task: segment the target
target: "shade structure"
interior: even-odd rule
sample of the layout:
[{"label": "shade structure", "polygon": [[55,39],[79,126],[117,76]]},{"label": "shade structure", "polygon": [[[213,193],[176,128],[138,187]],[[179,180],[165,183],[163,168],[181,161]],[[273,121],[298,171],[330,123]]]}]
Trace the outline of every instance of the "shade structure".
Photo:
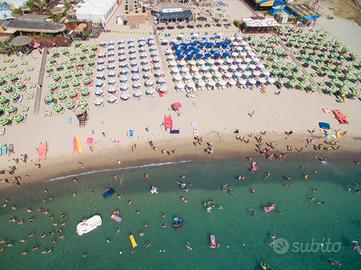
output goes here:
[{"label": "shade structure", "polygon": [[96,98],[94,101],[94,105],[97,106],[102,106],[104,102],[102,98]]},{"label": "shade structure", "polygon": [[110,95],[107,99],[107,102],[111,104],[116,102],[118,99],[119,98],[114,95]]},{"label": "shade structure", "polygon": [[117,1],[115,0],[87,0],[78,5],[75,12],[76,17],[78,20],[87,21],[91,21],[94,23],[106,23],[112,14],[114,9],[117,7]]},{"label": "shade structure", "polygon": [[32,38],[28,36],[20,36],[22,35],[18,36],[12,39],[10,43],[13,46],[24,46],[30,44],[32,42]]}]

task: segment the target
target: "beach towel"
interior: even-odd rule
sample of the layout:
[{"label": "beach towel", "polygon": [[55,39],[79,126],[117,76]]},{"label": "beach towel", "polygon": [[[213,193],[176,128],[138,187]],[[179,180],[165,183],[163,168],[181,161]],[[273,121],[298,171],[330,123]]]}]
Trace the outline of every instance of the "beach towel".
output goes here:
[{"label": "beach towel", "polygon": [[78,149],[76,137],[73,137],[72,143],[73,147],[73,150],[74,154],[78,154]]},{"label": "beach towel", "polygon": [[130,136],[128,137],[133,137],[134,135],[134,130],[129,130],[128,135]]},{"label": "beach towel", "polygon": [[83,149],[81,141],[79,137],[76,137],[77,149],[79,154],[81,154],[83,151]]},{"label": "beach towel", "polygon": [[7,147],[8,146],[4,145],[1,147],[2,155],[6,155],[7,153]]},{"label": "beach towel", "polygon": [[48,147],[47,142],[43,143],[40,143],[39,147],[37,148],[38,154],[39,159],[41,160],[45,160],[46,158]]}]

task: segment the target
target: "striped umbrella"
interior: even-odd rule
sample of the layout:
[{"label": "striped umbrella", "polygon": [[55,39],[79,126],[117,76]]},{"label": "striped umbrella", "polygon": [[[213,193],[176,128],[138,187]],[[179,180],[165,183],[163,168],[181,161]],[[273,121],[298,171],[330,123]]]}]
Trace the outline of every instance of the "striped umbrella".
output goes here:
[{"label": "striped umbrella", "polygon": [[12,121],[7,118],[4,118],[0,119],[0,125],[5,126],[11,123],[11,122]]},{"label": "striped umbrella", "polygon": [[76,95],[77,97],[78,91],[77,89],[74,89],[69,91],[69,96],[70,98],[74,98]]},{"label": "striped umbrella", "polygon": [[63,111],[63,106],[60,104],[55,104],[53,107],[53,108],[55,112],[59,112]]},{"label": "striped umbrella", "polygon": [[86,88],[85,88],[81,90],[81,94],[82,96],[86,96],[89,95],[89,90]]},{"label": "striped umbrella", "polygon": [[19,89],[24,89],[25,88],[25,84],[21,82],[17,82],[15,85],[16,88]]},{"label": "striped umbrella", "polygon": [[23,121],[24,117],[23,115],[18,114],[16,115],[12,118],[12,119],[18,123],[21,123],[19,122]]},{"label": "striped umbrella", "polygon": [[49,89],[54,90],[57,88],[57,84],[53,83],[50,83],[49,85]]},{"label": "striped umbrella", "polygon": [[62,77],[58,74],[54,74],[52,77],[54,81],[59,81],[61,78]]},{"label": "striped umbrella", "polygon": [[12,73],[7,76],[9,80],[14,81],[18,78],[17,77],[15,74]]},{"label": "striped umbrella", "polygon": [[78,105],[79,105],[83,108],[87,106],[88,104],[87,100],[85,99],[81,99],[78,101]]},{"label": "striped umbrella", "polygon": [[70,110],[74,108],[75,104],[72,102],[67,102],[66,105],[67,109]]},{"label": "striped umbrella", "polygon": [[91,80],[89,78],[85,78],[83,81],[84,84],[86,85],[90,84]]},{"label": "striped umbrella", "polygon": [[4,96],[0,96],[0,104],[4,104],[6,101],[7,100]]},{"label": "striped umbrella", "polygon": [[14,92],[10,94],[10,98],[13,100],[17,99],[17,98],[21,96],[16,92]]},{"label": "striped umbrella", "polygon": [[4,85],[2,88],[3,91],[7,93],[11,92],[12,91],[12,87],[9,85]]},{"label": "striped umbrella", "polygon": [[63,81],[60,85],[61,88],[68,88],[69,86],[69,84],[68,83],[64,81],[64,83]]},{"label": "striped umbrella", "polygon": [[7,105],[4,109],[6,112],[11,113],[15,112],[16,111],[16,107],[12,105]]},{"label": "striped umbrella", "polygon": [[74,87],[78,87],[80,85],[80,81],[78,80],[74,80],[72,83],[72,84]]},{"label": "striped umbrella", "polygon": [[66,95],[64,92],[62,92],[58,94],[57,97],[59,100],[62,100],[66,99],[67,96]]},{"label": "striped umbrella", "polygon": [[44,97],[44,99],[45,103],[49,103],[53,101],[54,99],[53,95],[49,95],[51,94],[47,95]]}]

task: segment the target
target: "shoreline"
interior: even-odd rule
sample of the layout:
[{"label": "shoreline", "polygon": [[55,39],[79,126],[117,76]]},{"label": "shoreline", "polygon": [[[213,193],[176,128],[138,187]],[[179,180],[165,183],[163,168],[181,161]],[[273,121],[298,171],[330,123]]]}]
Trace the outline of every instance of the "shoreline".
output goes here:
[{"label": "shoreline", "polygon": [[[130,145],[114,146],[105,144],[100,146],[93,152],[88,151],[78,155],[56,156],[43,161],[41,168],[36,168],[34,161],[26,163],[19,163],[16,172],[16,176],[22,177],[22,184],[18,189],[21,193],[22,187],[35,182],[52,182],[52,179],[58,179],[82,176],[103,171],[105,172],[163,165],[178,163],[224,159],[245,158],[250,155],[257,161],[266,160],[262,154],[255,152],[255,147],[258,144],[254,136],[260,136],[260,133],[246,134],[237,134],[237,136],[244,136],[250,143],[241,142],[235,139],[235,134],[222,134],[211,132],[202,137],[204,140],[202,146],[193,146],[193,138],[186,138],[152,141],[159,149],[176,149],[176,154],[161,154],[159,150],[154,152],[147,141],[138,142],[136,150],[132,151]],[[274,132],[268,132],[263,138],[262,147],[271,142],[277,147],[271,152],[287,154],[287,158],[301,157],[307,159],[313,156],[325,157],[338,160],[344,160],[351,162],[360,158],[361,148],[361,144],[354,143],[361,137],[346,135],[339,140],[340,149],[338,151],[314,150],[312,146],[306,147],[305,139],[313,137],[315,140],[315,144],[322,144],[324,139],[322,136],[306,134],[294,134],[290,136]],[[16,187],[9,176],[9,184],[1,182],[0,187],[0,191]],[[207,154],[204,150],[206,147],[206,142],[212,142],[214,149],[214,154]],[[286,149],[286,145],[291,145],[298,149],[303,147],[303,151],[299,153],[295,151],[291,152]],[[80,168],[79,164],[83,164]]]}]

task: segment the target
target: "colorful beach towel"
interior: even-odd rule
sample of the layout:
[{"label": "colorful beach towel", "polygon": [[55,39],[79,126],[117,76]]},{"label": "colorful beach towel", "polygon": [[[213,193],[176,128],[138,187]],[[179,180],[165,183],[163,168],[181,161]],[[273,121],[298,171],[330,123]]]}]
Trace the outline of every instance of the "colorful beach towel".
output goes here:
[{"label": "colorful beach towel", "polygon": [[39,147],[37,148],[38,154],[39,159],[41,160],[45,160],[46,158],[47,153],[48,149],[48,147],[47,142],[43,143],[40,143]]}]

